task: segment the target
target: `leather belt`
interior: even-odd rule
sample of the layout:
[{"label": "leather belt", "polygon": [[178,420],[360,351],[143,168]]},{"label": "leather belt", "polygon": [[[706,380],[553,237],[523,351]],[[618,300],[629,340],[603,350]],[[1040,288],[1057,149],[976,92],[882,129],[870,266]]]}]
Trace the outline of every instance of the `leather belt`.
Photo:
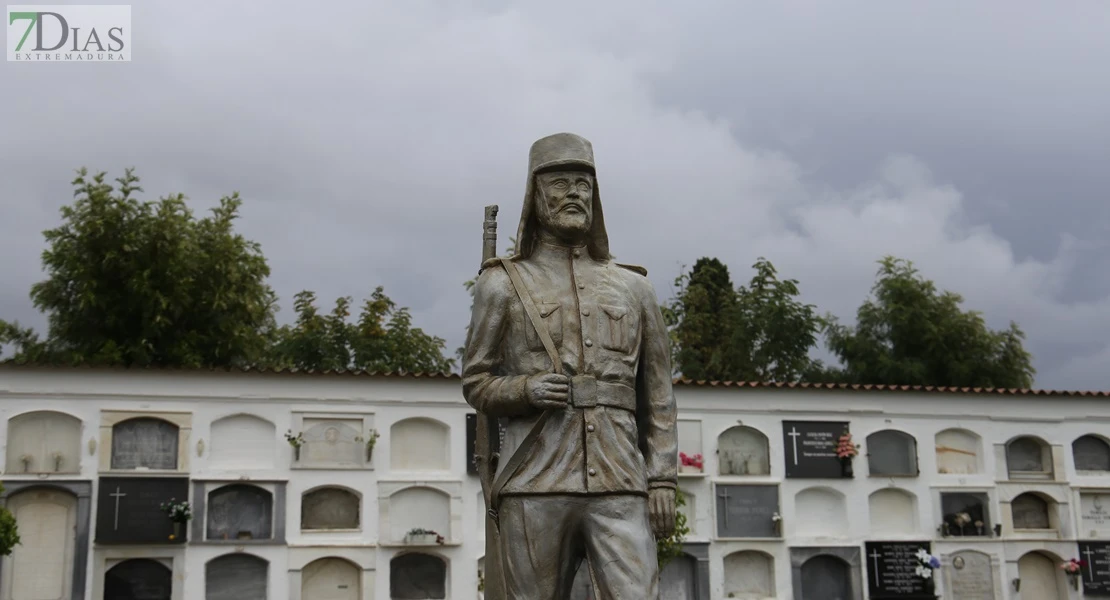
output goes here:
[{"label": "leather belt", "polygon": [[569,405],[577,410],[602,406],[620,409],[636,413],[636,397],[635,390],[628,386],[622,384],[599,381],[594,376],[580,375],[571,377]]}]

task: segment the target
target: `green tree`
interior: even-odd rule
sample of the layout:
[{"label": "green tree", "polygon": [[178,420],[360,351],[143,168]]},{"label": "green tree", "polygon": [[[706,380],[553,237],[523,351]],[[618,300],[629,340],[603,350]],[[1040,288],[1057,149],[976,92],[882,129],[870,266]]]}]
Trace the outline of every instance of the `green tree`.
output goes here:
[{"label": "green tree", "polygon": [[102,172],[91,176],[82,168],[72,183],[77,198],[73,204],[62,208],[63,224],[44,233],[48,246],[41,259],[49,278],[32,286],[31,297],[36,307],[48,314],[49,329],[45,341],[17,323],[0,322],[0,345],[13,345],[16,359],[77,364],[106,364],[152,366],[220,366],[252,364],[266,351],[266,333],[272,329],[276,298],[266,281],[270,271],[259,245],[236,233],[233,228],[241,202],[237,194],[222,198],[210,217],[195,220],[181,193],[155,202],[140,202],[131,196],[140,190],[138,177],[129,168],[113,187]]},{"label": "green tree", "polygon": [[681,276],[676,282],[677,292],[666,313],[672,329],[676,371],[690,379],[793,382],[801,380],[820,365],[809,357],[809,350],[816,345],[824,323],[813,306],[800,301],[797,279],[779,279],[776,268],[762,256],[753,266],[755,273],[747,285],[733,289],[725,266],[716,259],[700,259],[688,276]]},{"label": "green tree", "polygon": [[414,328],[408,308],[400,308],[378,287],[364,303],[357,321],[349,322],[351,297],[340,297],[330,313],[322,315],[317,308],[315,292],[303,291],[296,295],[294,306],[297,314],[296,323],[278,328],[267,362],[267,366],[317,370],[342,370],[355,369],[379,372],[448,372],[453,366],[453,360],[443,356],[444,340],[427,334],[421,329]]},{"label": "green tree", "polygon": [[682,554],[683,550],[683,543],[690,530],[687,524],[687,518],[681,508],[686,505],[684,495],[680,490],[676,490],[676,520],[675,529],[669,537],[657,539],[657,557],[660,570],[670,561]]},{"label": "green tree", "polygon": [[1033,384],[1032,356],[1023,347],[1024,332],[1012,321],[1008,328],[996,331],[989,329],[979,311],[961,311],[962,296],[948,291],[938,291],[934,283],[923,278],[909,261],[888,256],[882,259],[872,294],[858,309],[856,326],[852,327],[841,325],[830,315],[826,335],[827,347],[839,358],[844,367],[828,369],[814,376],[848,383],[1013,388],[1030,388]]},{"label": "green tree", "polygon": [[[7,507],[0,506],[0,556],[9,556],[12,552],[15,546],[21,543],[17,524],[14,516]],[[0,493],[3,493],[4,487],[0,483]]]}]

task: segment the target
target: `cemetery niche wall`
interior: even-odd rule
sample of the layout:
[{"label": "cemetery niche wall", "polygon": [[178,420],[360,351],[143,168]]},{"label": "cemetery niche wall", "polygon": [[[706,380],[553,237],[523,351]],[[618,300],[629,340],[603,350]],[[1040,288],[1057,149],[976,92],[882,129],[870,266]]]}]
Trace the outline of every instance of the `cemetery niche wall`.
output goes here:
[{"label": "cemetery niche wall", "polygon": [[22,473],[48,473],[67,474],[78,473],[80,469],[82,421],[76,417],[56,411],[34,411],[9,418],[6,448],[6,472],[11,474]]},{"label": "cemetery niche wall", "polygon": [[96,531],[95,540],[97,544],[183,544],[187,537],[188,527],[174,524],[161,507],[162,503],[173,501],[184,502],[189,498],[189,479],[182,477],[101,477],[98,485]]},{"label": "cemetery niche wall", "polygon": [[214,558],[205,565],[205,600],[268,600],[269,563],[264,559],[247,553],[233,553]]},{"label": "cemetery niche wall", "polygon": [[783,421],[783,432],[785,463],[785,477],[790,478],[840,478],[852,476],[851,461],[841,461],[837,454],[837,447],[840,436],[848,431],[849,422],[817,421]]}]

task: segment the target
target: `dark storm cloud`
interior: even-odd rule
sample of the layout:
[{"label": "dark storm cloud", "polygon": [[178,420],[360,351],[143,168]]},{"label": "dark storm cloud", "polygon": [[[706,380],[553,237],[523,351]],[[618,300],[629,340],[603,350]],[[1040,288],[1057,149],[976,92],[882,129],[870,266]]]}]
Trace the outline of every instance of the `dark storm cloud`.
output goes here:
[{"label": "dark storm cloud", "polygon": [[872,283],[878,257],[889,253],[913,259],[937,284],[960,292],[998,328],[1015,319],[1027,330],[1043,387],[1110,388],[1104,366],[1110,358],[1110,278],[1105,273],[1107,216],[1110,84],[1100,74],[1110,51],[1104,5],[905,3],[572,3],[446,2],[335,3],[322,11],[287,2],[133,4],[134,62],[126,64],[2,64],[0,108],[5,116],[0,171],[6,189],[0,231],[3,317],[41,325],[25,294],[40,275],[41,231],[57,223],[57,209],[70,200],[72,170],[83,165],[117,174],[136,165],[148,198],[183,191],[201,212],[236,189],[246,198],[240,229],[263,244],[287,315],[295,291],[314,288],[329,304],[338,294],[364,298],[378,285],[413,312],[418,326],[447,338],[452,350],[461,343],[469,302],[461,283],[473,276],[479,259],[482,206],[499,203],[501,248],[516,230],[530,142],[555,131],[577,131],[594,141],[614,253],[623,261],[645,265],[664,299],[680,265],[718,255],[741,281],[758,255],[770,258],[785,276],[800,278],[806,299],[849,319]]}]

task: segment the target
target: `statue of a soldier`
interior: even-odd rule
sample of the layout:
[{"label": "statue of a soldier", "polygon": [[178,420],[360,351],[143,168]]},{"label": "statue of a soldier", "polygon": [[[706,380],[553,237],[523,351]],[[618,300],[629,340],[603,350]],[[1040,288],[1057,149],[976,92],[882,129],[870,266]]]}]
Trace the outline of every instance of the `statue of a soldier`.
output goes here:
[{"label": "statue of a soldier", "polygon": [[567,600],[581,560],[589,559],[600,599],[654,600],[659,598],[655,536],[666,537],[674,530],[677,480],[676,408],[672,390],[669,339],[654,290],[644,269],[611,261],[591,143],[576,135],[562,133],[539,139],[531,148],[528,180],[514,257],[486,260],[477,282],[463,368],[464,396],[484,416],[499,418],[505,433],[490,493],[490,515],[499,530],[504,595],[507,600]]}]

